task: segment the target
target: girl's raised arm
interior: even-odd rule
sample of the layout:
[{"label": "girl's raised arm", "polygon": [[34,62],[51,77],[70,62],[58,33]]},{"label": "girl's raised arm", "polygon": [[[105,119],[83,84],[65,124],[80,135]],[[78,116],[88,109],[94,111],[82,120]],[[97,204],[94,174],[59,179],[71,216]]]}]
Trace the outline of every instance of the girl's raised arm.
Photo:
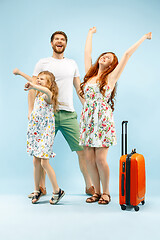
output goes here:
[{"label": "girl's raised arm", "polygon": [[40,85],[33,84],[32,82],[29,82],[25,84],[24,89],[26,91],[33,89],[41,92],[45,94],[46,98],[45,96],[45,100],[48,102],[46,103],[52,103],[52,92],[46,87],[44,87]]},{"label": "girl's raised arm", "polygon": [[92,39],[93,33],[96,33],[96,27],[91,27],[93,28],[90,28],[86,39],[85,48],[84,63],[85,61],[85,73],[87,73],[92,64],[92,59],[91,55],[92,51]]},{"label": "girl's raised arm", "polygon": [[151,39],[152,37],[152,33],[150,32],[147,34],[146,34],[138,41],[127,50],[124,54],[122,58],[116,68],[109,74],[108,79],[109,83],[112,88],[114,88],[115,83],[116,83],[124,69],[124,68],[126,65],[128,61],[131,56],[143,42],[143,41],[147,39]]},{"label": "girl's raised arm", "polygon": [[22,76],[23,77],[28,81],[30,82],[34,82],[33,81],[32,77],[31,77],[28,75],[22,72],[17,68],[16,67],[13,71],[13,74]]}]

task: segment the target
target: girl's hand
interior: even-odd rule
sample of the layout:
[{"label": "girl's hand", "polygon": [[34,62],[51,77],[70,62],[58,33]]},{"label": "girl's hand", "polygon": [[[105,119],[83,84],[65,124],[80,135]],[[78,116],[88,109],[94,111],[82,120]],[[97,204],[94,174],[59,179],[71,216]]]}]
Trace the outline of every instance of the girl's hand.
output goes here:
[{"label": "girl's hand", "polygon": [[152,32],[150,32],[146,34],[146,39],[147,39],[151,40],[152,38]]},{"label": "girl's hand", "polygon": [[96,33],[96,27],[93,27],[89,29],[89,32],[93,33],[91,34]]},{"label": "girl's hand", "polygon": [[27,91],[31,89],[33,89],[33,84],[31,82],[27,82],[24,87],[24,90]]},{"label": "girl's hand", "polygon": [[20,74],[20,70],[17,68],[16,67],[13,71],[13,74],[18,75]]},{"label": "girl's hand", "polygon": [[28,116],[28,120],[30,120],[31,113],[29,113]]}]

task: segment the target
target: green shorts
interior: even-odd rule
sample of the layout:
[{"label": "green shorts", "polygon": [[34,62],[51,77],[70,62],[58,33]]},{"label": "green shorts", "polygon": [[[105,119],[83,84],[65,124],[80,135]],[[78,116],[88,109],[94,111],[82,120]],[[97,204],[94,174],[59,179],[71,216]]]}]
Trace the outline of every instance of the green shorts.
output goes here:
[{"label": "green shorts", "polygon": [[63,110],[62,110],[55,112],[55,135],[57,134],[58,130],[60,130],[70,147],[71,151],[82,151],[83,149],[83,147],[79,145],[79,135],[80,137],[79,125],[77,119],[77,113],[75,112],[71,112]]}]

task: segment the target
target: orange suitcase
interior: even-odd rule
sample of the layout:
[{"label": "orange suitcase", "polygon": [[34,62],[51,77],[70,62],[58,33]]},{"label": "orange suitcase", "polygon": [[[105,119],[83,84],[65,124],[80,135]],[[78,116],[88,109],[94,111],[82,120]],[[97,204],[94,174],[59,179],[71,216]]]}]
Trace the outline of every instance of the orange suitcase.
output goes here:
[{"label": "orange suitcase", "polygon": [[[127,154],[127,125],[128,121],[123,121],[122,124],[122,155],[120,159],[119,172],[119,203],[121,207],[122,210],[126,210],[126,206],[134,207],[135,211],[139,211],[139,207],[138,204],[141,203],[144,205],[145,201],[146,181],[145,172],[145,160],[143,156],[143,155],[136,153],[136,149],[132,150],[131,154]],[[125,137],[125,154],[123,154],[124,146],[124,135]],[[123,133],[124,131],[124,124],[125,126],[125,134]]]}]

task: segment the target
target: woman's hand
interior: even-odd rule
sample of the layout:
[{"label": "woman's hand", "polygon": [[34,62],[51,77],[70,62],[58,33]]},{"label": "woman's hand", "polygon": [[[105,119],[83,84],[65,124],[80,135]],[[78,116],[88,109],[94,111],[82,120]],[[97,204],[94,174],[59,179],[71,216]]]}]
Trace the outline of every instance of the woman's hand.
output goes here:
[{"label": "woman's hand", "polygon": [[20,70],[17,68],[16,67],[13,71],[13,74],[18,75],[20,75]]},{"label": "woman's hand", "polygon": [[31,89],[33,89],[34,84],[30,82],[27,82],[24,87],[24,90],[27,91]]},{"label": "woman's hand", "polygon": [[146,34],[146,39],[147,39],[151,40],[152,38],[152,32],[150,32]]},{"label": "woman's hand", "polygon": [[91,34],[96,33],[96,27],[93,27],[89,29],[89,32],[93,33]]}]

